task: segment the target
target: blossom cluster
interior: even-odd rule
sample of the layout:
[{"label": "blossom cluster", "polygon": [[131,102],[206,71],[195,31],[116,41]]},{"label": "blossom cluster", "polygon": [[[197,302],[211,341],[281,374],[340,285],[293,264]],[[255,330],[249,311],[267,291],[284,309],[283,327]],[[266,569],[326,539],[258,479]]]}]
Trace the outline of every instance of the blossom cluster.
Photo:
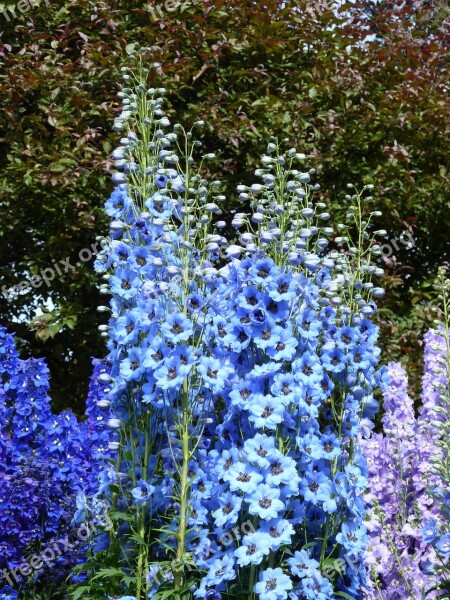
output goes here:
[{"label": "blossom cluster", "polygon": [[449,580],[450,538],[450,476],[448,447],[449,443],[449,417],[450,399],[449,388],[450,384],[449,369],[449,343],[448,328],[441,326],[436,330],[429,331],[426,337],[425,372],[423,379],[423,406],[419,418],[419,430],[422,435],[427,434],[427,444],[424,450],[424,459],[428,461],[430,466],[426,474],[428,485],[428,505],[433,501],[434,511],[423,510],[423,527],[421,533],[423,542],[431,545],[435,552],[437,558],[428,567],[430,571],[438,575],[440,580]]},{"label": "blossom cluster", "polygon": [[43,359],[20,360],[12,336],[0,327],[0,473],[1,479],[0,502],[0,592],[4,597],[16,598],[18,589],[25,585],[27,578],[61,579],[78,558],[72,553],[59,556],[54,570],[43,573],[41,569],[26,576],[19,570],[29,555],[49,547],[54,541],[71,534],[71,523],[75,507],[75,497],[80,489],[92,494],[97,488],[97,468],[95,464],[101,455],[109,456],[108,444],[112,432],[101,427],[95,404],[102,398],[103,390],[98,389],[97,378],[98,370],[91,386],[88,404],[88,419],[81,423],[71,411],[55,415],[51,412],[49,395],[49,371]]},{"label": "blossom cluster", "polygon": [[382,433],[374,434],[363,442],[363,449],[369,463],[369,490],[365,497],[370,509],[367,524],[370,534],[370,542],[366,562],[371,574],[371,593],[385,599],[421,598],[426,592],[429,598],[437,597],[433,590],[441,580],[439,569],[442,561],[446,562],[450,555],[448,540],[448,514],[443,512],[445,489],[440,478],[434,471],[434,464],[442,459],[440,445],[442,437],[441,424],[448,421],[448,413],[443,408],[442,389],[447,386],[447,373],[442,368],[442,360],[446,355],[446,343],[442,331],[430,330],[425,336],[424,373],[422,384],[422,405],[416,417],[412,399],[408,396],[408,380],[404,370],[398,363],[390,363],[384,380],[383,401]]},{"label": "blossom cluster", "polygon": [[[113,155],[118,172],[112,177],[117,186],[105,207],[112,220],[110,237],[95,265],[106,281],[100,290],[112,295],[108,328],[110,373],[108,398],[120,439],[116,469],[105,469],[99,492],[112,509],[133,515],[120,525],[123,573],[137,584],[124,590],[140,600],[170,586],[181,591],[187,583],[195,597],[220,599],[221,594],[265,599],[359,597],[366,583],[363,561],[367,540],[364,494],[367,484],[367,465],[356,441],[363,427],[367,429],[378,406],[373,393],[378,384],[377,329],[370,320],[376,309],[373,299],[382,292],[370,281],[376,270],[359,247],[349,254],[359,255],[357,270],[351,273],[349,255],[327,248],[332,229],[322,224],[329,219],[323,204],[313,201],[312,173],[298,170],[293,164],[306,158],[293,149],[284,152],[276,141],[271,142],[256,174],[263,183],[237,187],[242,200],[251,202],[253,215],[235,214],[231,225],[238,237],[229,242],[224,233],[226,222],[218,220],[224,198],[193,169],[193,148],[202,144],[177,124],[172,131],[162,109],[162,89],[148,88],[143,81],[122,91],[124,108],[114,128],[125,133]],[[349,196],[351,218],[361,210],[361,195]],[[344,235],[336,243],[352,243]],[[162,566],[173,565],[162,577]],[[199,576],[188,575],[194,565]],[[130,541],[140,539],[139,548]]]},{"label": "blossom cluster", "polygon": [[[220,312],[209,324],[215,330],[214,347],[215,360],[233,366],[233,375],[215,390],[224,405],[214,432],[216,439],[205,460],[199,461],[193,486],[190,525],[201,527],[201,537],[192,544],[199,565],[208,571],[195,595],[202,598],[207,589],[225,590],[233,580],[260,572],[254,589],[263,600],[288,597],[297,598],[332,598],[335,590],[357,595],[364,583],[364,571],[359,568],[366,544],[363,492],[367,484],[365,461],[353,443],[360,430],[363,406],[373,401],[376,328],[366,318],[347,326],[345,319],[329,304],[321,303],[321,290],[329,285],[329,270],[320,269],[312,275],[290,273],[257,254],[228,266],[227,289]],[[331,582],[323,573],[326,559],[340,559],[349,554],[353,556],[355,568],[349,566]],[[255,531],[225,546],[223,541],[234,537],[232,532],[245,518],[251,518]],[[292,557],[284,560],[286,546],[294,551]]]}]

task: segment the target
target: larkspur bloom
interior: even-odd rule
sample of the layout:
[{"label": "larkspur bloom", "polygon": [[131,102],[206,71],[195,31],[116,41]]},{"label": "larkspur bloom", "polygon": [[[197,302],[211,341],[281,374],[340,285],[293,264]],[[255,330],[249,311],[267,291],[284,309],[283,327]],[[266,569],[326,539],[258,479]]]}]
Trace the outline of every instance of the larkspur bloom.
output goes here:
[{"label": "larkspur bloom", "polygon": [[[85,421],[80,423],[70,411],[56,415],[51,412],[49,395],[49,372],[43,359],[20,360],[11,336],[0,326],[0,413],[2,417],[0,425],[0,469],[2,473],[2,489],[0,500],[0,568],[10,572],[13,581],[19,586],[25,585],[26,579],[19,571],[27,556],[38,548],[46,548],[69,535],[76,524],[86,520],[86,494],[93,494],[97,488],[97,472],[93,466],[112,456],[108,445],[115,438],[107,427],[108,409],[100,409],[97,405],[105,400],[107,385],[98,378],[108,373],[109,365],[102,361],[94,361],[94,370],[89,389]],[[54,557],[53,570],[43,566],[35,572],[35,583],[45,587],[46,583],[61,582],[69,573],[70,568],[82,559],[86,548],[83,543],[69,551]],[[0,584],[0,594],[7,598],[17,597],[4,579]]]},{"label": "larkspur bloom", "polygon": [[274,569],[270,568],[260,574],[260,581],[255,585],[254,589],[260,600],[281,600],[287,598],[287,592],[292,589],[292,583],[289,577],[284,574],[281,568],[276,568]]},{"label": "larkspur bloom", "polygon": [[139,503],[144,502],[150,499],[155,490],[154,486],[150,485],[147,481],[139,481],[136,487],[131,490],[131,493],[134,499]]},{"label": "larkspur bloom", "polygon": [[[107,275],[112,298],[108,335],[110,426],[119,426],[122,442],[120,465],[102,473],[100,487],[108,503],[119,479],[127,497],[152,498],[137,513],[140,525],[164,532],[164,539],[153,541],[154,558],[171,564],[174,555],[191,557],[202,572],[194,597],[217,599],[222,595],[256,593],[264,600],[287,598],[332,598],[335,592],[355,596],[366,583],[362,554],[367,543],[364,526],[367,467],[356,437],[370,426],[377,407],[373,392],[377,385],[377,330],[364,315],[377,310],[369,294],[354,301],[345,255],[326,250],[327,240],[316,215],[311,174],[288,166],[299,157],[294,149],[283,152],[276,143],[269,144],[264,166],[255,173],[263,182],[238,189],[250,202],[253,216],[235,215],[232,224],[239,232],[239,240],[229,244],[223,233],[226,223],[211,219],[220,213],[220,199],[201,176],[190,172],[192,156],[178,157],[182,127],[169,133],[159,89],[126,85],[123,94],[127,101],[114,127],[124,133],[117,151],[119,186],[106,206],[113,219],[111,239],[95,261],[98,271]],[[316,566],[331,552],[340,558],[353,551],[357,563],[328,580]],[[131,564],[145,565],[142,549],[129,544],[125,526],[120,533],[125,559],[140,557]],[[250,569],[258,565],[259,579],[252,591],[235,587],[251,580]],[[296,558],[309,561],[305,573],[287,560],[291,547]],[[185,583],[186,569],[171,574],[175,587]],[[299,540],[307,542],[307,557],[300,555]],[[127,510],[126,497],[118,497],[119,510]],[[255,230],[241,231],[250,220]],[[159,590],[159,582],[151,580],[152,591]],[[150,116],[144,121],[139,111],[145,109]],[[145,129],[149,137],[144,145],[141,136]],[[130,103],[141,109],[128,110]]]}]

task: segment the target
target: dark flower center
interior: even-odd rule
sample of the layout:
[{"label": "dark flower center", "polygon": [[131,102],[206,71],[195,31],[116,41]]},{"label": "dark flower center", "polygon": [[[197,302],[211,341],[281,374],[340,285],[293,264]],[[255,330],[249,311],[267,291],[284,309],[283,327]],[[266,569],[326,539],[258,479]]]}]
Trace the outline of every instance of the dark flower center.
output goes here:
[{"label": "dark flower center", "polygon": [[218,371],[217,370],[213,370],[209,368],[207,372],[207,375],[208,377],[216,379]]},{"label": "dark flower center", "polygon": [[265,418],[269,417],[273,412],[273,408],[266,406],[262,413],[261,417]]},{"label": "dark flower center", "polygon": [[284,470],[279,462],[278,462],[271,464],[271,473],[275,475],[280,474],[284,472]]},{"label": "dark flower center", "polygon": [[310,491],[314,492],[318,490],[319,488],[319,484],[317,482],[313,482],[308,485]]},{"label": "dark flower center", "polygon": [[260,323],[263,323],[265,320],[265,315],[263,311],[259,309],[253,311],[253,316],[256,321]]},{"label": "dark flower center", "polygon": [[244,482],[248,482],[251,480],[251,476],[247,473],[244,473],[240,472],[237,478],[237,481]]},{"label": "dark flower center", "polygon": [[280,532],[274,527],[271,527],[269,531],[270,536],[273,538],[277,538],[281,536]]},{"label": "dark flower center", "polygon": [[168,379],[171,380],[176,379],[177,375],[177,371],[176,368],[169,368],[168,371]]},{"label": "dark flower center", "polygon": [[222,508],[222,512],[225,514],[230,514],[232,511],[232,507],[230,503],[228,503]]},{"label": "dark flower center", "polygon": [[172,333],[177,334],[182,333],[184,330],[182,326],[177,322],[175,322],[172,327],[171,330]]},{"label": "dark flower center", "polygon": [[279,313],[278,312],[278,306],[276,302],[272,300],[267,307],[267,309],[270,313],[275,314]]},{"label": "dark flower center", "polygon": [[253,555],[256,551],[256,545],[254,544],[250,544],[247,548],[246,555]]},{"label": "dark flower center", "polygon": [[266,583],[266,588],[265,586],[266,591],[268,591],[275,590],[277,587],[277,582],[275,578],[271,579],[269,579]]},{"label": "dark flower center", "polygon": [[127,290],[131,289],[131,285],[128,280],[122,279],[121,284],[121,288],[125,290]]},{"label": "dark flower center", "polygon": [[163,358],[162,352],[159,348],[153,355],[152,353],[152,357],[155,362],[160,362]]},{"label": "dark flower center", "polygon": [[265,498],[259,501],[259,506],[264,509],[269,508],[272,504],[272,500],[270,499]]}]

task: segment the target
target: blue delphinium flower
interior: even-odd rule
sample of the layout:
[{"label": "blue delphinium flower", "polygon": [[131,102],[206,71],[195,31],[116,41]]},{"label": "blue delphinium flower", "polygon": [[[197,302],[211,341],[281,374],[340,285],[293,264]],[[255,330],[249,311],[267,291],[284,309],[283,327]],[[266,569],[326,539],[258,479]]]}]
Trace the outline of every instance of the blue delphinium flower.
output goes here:
[{"label": "blue delphinium flower", "polygon": [[254,589],[261,600],[279,600],[287,598],[287,592],[292,589],[293,585],[291,580],[288,576],[284,574],[281,568],[276,568],[274,569],[270,568],[260,573],[260,581],[255,585]]},{"label": "blue delphinium flower", "polygon": [[213,514],[214,519],[217,526],[221,527],[229,522],[234,524],[237,520],[242,503],[242,498],[229,492],[218,498],[219,507]]},{"label": "blue delphinium flower", "polygon": [[[140,152],[128,152],[141,145],[137,128],[122,138],[117,157],[121,168],[119,190],[107,206],[116,222],[112,224],[112,240],[95,263],[107,277],[112,295],[108,345],[111,368],[108,398],[114,417],[108,422],[133,438],[124,442],[123,457],[133,455],[133,461],[122,459],[123,486],[136,499],[153,497],[145,509],[146,522],[157,530],[164,528],[164,545],[154,541],[154,555],[170,562],[174,547],[189,553],[204,574],[194,596],[202,598],[236,590],[234,580],[251,581],[253,565],[259,565],[259,580],[253,590],[264,600],[283,598],[332,598],[335,592],[349,595],[362,588],[366,575],[362,568],[348,568],[331,581],[322,575],[324,556],[354,553],[360,567],[366,542],[363,493],[368,469],[356,443],[364,417],[371,418],[375,410],[376,328],[359,313],[373,314],[374,304],[350,293],[345,258],[338,253],[325,254],[327,239],[318,237],[310,175],[288,167],[297,154],[294,150],[278,157],[278,145],[270,144],[263,168],[257,171],[263,182],[240,190],[252,204],[254,230],[240,234],[230,247],[221,232],[209,233],[210,216],[221,212],[209,188],[199,175],[190,178],[184,191],[184,177],[171,147],[177,136],[156,129],[153,141],[145,145],[152,159],[138,165]],[[308,556],[293,555],[309,562],[305,572],[287,559],[305,540]],[[150,88],[148,106],[163,129],[159,102]],[[236,214],[232,226],[239,229],[248,219]],[[116,125],[123,130],[129,115],[126,109]],[[222,248],[226,257],[220,266],[214,262]],[[111,482],[105,476],[101,485],[106,494]]]},{"label": "blue delphinium flower", "polygon": [[287,562],[290,565],[291,571],[293,574],[300,578],[308,577],[312,576],[319,566],[319,562],[313,559],[311,559],[307,551],[301,550],[294,553],[293,557],[289,558]]},{"label": "blue delphinium flower", "polygon": [[221,600],[222,598],[221,594],[218,592],[214,590],[208,590],[205,595],[204,598],[206,600]]},{"label": "blue delphinium flower", "polygon": [[295,531],[293,525],[287,520],[278,518],[262,522],[260,525],[260,531],[265,546],[274,552],[278,550],[282,547],[287,547],[291,545]]},{"label": "blue delphinium flower", "polygon": [[270,552],[270,548],[266,540],[266,536],[259,532],[254,533],[249,535],[245,535],[239,548],[234,551],[234,555],[237,559],[237,564],[242,567],[252,564],[253,565],[259,565],[262,561]]},{"label": "blue delphinium flower", "polygon": [[[235,578],[235,573],[234,569],[235,565],[235,560],[228,554],[220,558],[211,558],[210,565],[208,571],[203,581],[207,587],[218,586]],[[201,595],[200,589],[195,595]]]},{"label": "blue delphinium flower", "polygon": [[136,487],[131,490],[131,493],[134,499],[139,503],[144,502],[150,499],[156,488],[145,481],[139,481]]},{"label": "blue delphinium flower", "polygon": [[433,543],[438,537],[440,533],[439,523],[435,518],[431,518],[426,521],[422,529],[422,539],[426,544]]},{"label": "blue delphinium flower", "polygon": [[448,560],[450,556],[450,533],[446,533],[438,538],[433,544],[439,555],[444,561]]},{"label": "blue delphinium flower", "polygon": [[256,515],[263,520],[268,520],[276,518],[281,510],[282,511],[285,505],[280,499],[280,490],[276,488],[264,484],[257,487],[257,489],[247,496],[247,501],[249,505],[249,514]]},{"label": "blue delphinium flower", "polygon": [[[112,433],[106,426],[108,402],[102,409],[96,405],[104,401],[106,384],[97,380],[99,376],[108,372],[109,366],[101,361],[96,361],[90,386],[85,421],[81,422],[69,411],[56,415],[51,412],[49,395],[49,371],[43,359],[19,360],[11,337],[0,327],[0,336],[6,341],[0,345],[0,413],[8,416],[8,420],[2,418],[0,424],[0,469],[3,473],[0,506],[0,562],[0,569],[12,570],[17,568],[15,580],[19,586],[26,580],[18,568],[26,561],[26,557],[40,548],[47,548],[70,533],[72,526],[87,519],[85,496],[97,490],[97,464],[110,456],[109,443],[112,439]],[[86,549],[82,544],[56,557],[51,572],[45,566],[35,571],[35,580],[44,585],[46,580],[63,579],[73,565],[81,560]],[[0,584],[0,593],[12,594],[7,586]],[[7,383],[3,382],[4,373],[9,378]]]},{"label": "blue delphinium flower", "polygon": [[161,325],[161,331],[169,342],[174,343],[184,342],[188,340],[192,334],[192,322],[180,313],[167,315],[166,321]]}]

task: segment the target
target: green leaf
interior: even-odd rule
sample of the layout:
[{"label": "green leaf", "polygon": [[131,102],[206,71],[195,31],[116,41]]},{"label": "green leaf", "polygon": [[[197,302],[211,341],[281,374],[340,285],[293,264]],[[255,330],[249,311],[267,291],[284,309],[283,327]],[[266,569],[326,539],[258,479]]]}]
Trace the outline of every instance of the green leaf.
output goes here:
[{"label": "green leaf", "polygon": [[108,513],[111,519],[114,520],[128,522],[133,522],[135,518],[131,515],[127,513],[122,512],[113,510],[110,510]]},{"label": "green leaf", "polygon": [[137,533],[135,533],[131,535],[130,534],[129,539],[134,541],[139,545],[145,546],[147,545],[145,540],[144,540],[142,536]]},{"label": "green leaf", "polygon": [[81,598],[85,598],[85,592],[86,592],[90,591],[91,587],[92,586],[83,586],[78,588],[74,591],[69,593],[72,598],[72,600],[80,600]]},{"label": "green leaf", "polygon": [[91,577],[91,581],[94,581],[98,579],[101,579],[109,577],[121,577],[125,574],[124,573],[121,569],[113,568],[102,568],[101,570],[96,573]]}]

